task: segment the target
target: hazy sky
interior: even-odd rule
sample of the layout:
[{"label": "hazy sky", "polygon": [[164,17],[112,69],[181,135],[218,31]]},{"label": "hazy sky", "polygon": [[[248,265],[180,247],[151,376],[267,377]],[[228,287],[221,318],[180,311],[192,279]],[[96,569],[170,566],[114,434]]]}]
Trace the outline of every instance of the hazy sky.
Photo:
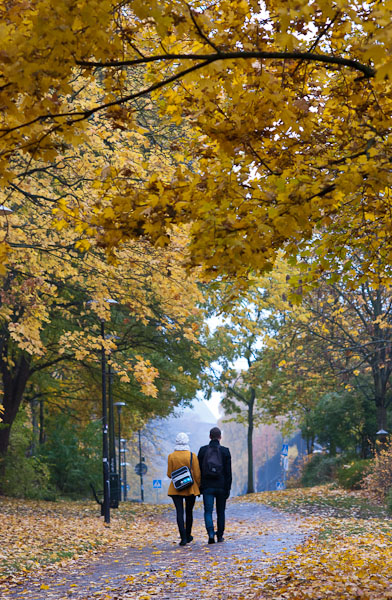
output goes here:
[{"label": "hazy sky", "polygon": [[[204,400],[207,405],[209,409],[218,420],[220,416],[219,410],[221,394],[217,392],[213,392],[212,396],[210,400]],[[199,397],[202,399],[202,396]]]}]

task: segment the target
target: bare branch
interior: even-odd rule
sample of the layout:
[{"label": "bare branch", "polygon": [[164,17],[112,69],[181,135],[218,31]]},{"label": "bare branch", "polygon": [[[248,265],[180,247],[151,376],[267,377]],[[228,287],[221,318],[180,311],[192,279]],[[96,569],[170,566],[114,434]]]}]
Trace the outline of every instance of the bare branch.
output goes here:
[{"label": "bare branch", "polygon": [[292,52],[268,51],[255,51],[245,51],[223,52],[220,51],[215,54],[197,54],[167,53],[160,55],[146,57],[122,61],[116,61],[102,62],[78,60],[76,64],[82,67],[93,67],[100,68],[130,66],[134,66],[153,62],[177,60],[205,61],[208,64],[221,60],[251,59],[255,58],[265,60],[273,59],[282,60],[290,59],[311,62],[319,62],[339,66],[345,66],[361,72],[367,78],[371,78],[375,76],[375,69],[356,60],[341,57],[309,52],[302,52],[296,51]]},{"label": "bare branch", "polygon": [[202,30],[196,20],[194,13],[189,5],[187,5],[193,23],[198,33],[203,40],[209,45],[219,54],[221,53],[219,49],[208,37]]}]

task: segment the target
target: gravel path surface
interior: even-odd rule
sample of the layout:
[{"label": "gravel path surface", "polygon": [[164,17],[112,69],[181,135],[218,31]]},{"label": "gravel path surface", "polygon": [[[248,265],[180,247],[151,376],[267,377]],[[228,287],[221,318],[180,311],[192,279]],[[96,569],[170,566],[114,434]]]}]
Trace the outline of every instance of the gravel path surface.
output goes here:
[{"label": "gravel path surface", "polygon": [[310,525],[304,520],[258,504],[234,501],[228,503],[225,539],[223,543],[207,544],[207,537],[203,523],[203,515],[200,502],[196,511],[193,531],[194,541],[184,547],[178,546],[174,509],[170,509],[160,517],[151,522],[151,527],[156,529],[155,543],[134,545],[114,551],[84,558],[67,566],[28,574],[22,585],[6,584],[1,591],[1,600],[87,599],[110,600],[171,600],[209,598],[227,598],[234,599],[259,597],[257,583],[269,565],[284,559],[284,555],[293,550],[311,533]]}]

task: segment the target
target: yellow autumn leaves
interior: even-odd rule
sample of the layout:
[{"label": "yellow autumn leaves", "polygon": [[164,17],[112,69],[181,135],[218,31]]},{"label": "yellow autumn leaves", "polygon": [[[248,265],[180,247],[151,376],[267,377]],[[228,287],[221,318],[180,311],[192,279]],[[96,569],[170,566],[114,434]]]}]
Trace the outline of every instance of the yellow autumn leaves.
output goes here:
[{"label": "yellow autumn leaves", "polygon": [[392,597],[392,580],[390,570],[392,555],[392,529],[390,520],[381,506],[367,504],[366,496],[359,492],[349,492],[333,486],[321,486],[316,488],[292,489],[283,492],[263,493],[249,496],[249,501],[264,503],[307,518],[310,527],[314,528],[309,539],[279,562],[260,575],[259,598],[278,600],[314,600],[314,598],[327,598],[343,600],[350,600],[355,597],[376,600]]},{"label": "yellow autumn leaves", "polygon": [[[96,128],[104,121],[117,132],[124,131],[140,137],[133,148],[121,139],[118,154],[109,171],[107,184],[97,188],[94,216],[85,221],[83,202],[75,202],[66,219],[60,212],[58,226],[73,220],[76,227],[92,228],[102,244],[112,249],[128,239],[144,235],[160,247],[168,244],[175,225],[189,225],[190,243],[186,259],[189,266],[202,265],[210,278],[218,274],[247,275],[250,269],[268,270],[282,247],[291,256],[304,248],[315,232],[323,234],[323,242],[317,249],[319,261],[332,264],[337,258],[337,248],[348,243],[370,252],[370,267],[380,257],[368,239],[380,234],[384,241],[383,260],[387,265],[392,253],[387,218],[389,213],[391,85],[387,77],[392,68],[389,44],[392,9],[390,1],[363,4],[344,0],[312,3],[270,0],[261,19],[259,4],[253,0],[220,0],[207,8],[197,0],[185,4],[177,0],[147,3],[135,0],[118,6],[111,1],[70,3],[41,0],[28,4],[14,0],[1,7],[2,52],[0,56],[3,107],[1,112],[0,173],[5,187],[26,171],[25,158],[52,163],[90,137],[87,119],[97,115]],[[161,116],[146,123],[139,102],[152,102]],[[163,136],[159,137],[160,121],[173,121]],[[87,237],[77,242],[80,251],[91,248]],[[355,238],[347,238],[347,228],[358,232]],[[165,154],[168,161],[153,158]]]},{"label": "yellow autumn leaves", "polygon": [[[205,544],[195,544],[184,551],[173,540],[175,520],[162,515],[169,507],[154,507],[123,503],[113,518],[110,528],[97,527],[96,507],[82,503],[49,503],[2,500],[4,519],[2,542],[2,566],[4,596],[15,587],[29,598],[35,590],[48,591],[48,596],[83,590],[85,597],[113,599],[120,597],[147,599],[172,594],[180,598],[200,594],[207,599],[223,592],[227,598],[255,598],[280,600],[326,598],[334,600],[351,600],[356,597],[377,600],[392,597],[392,581],[390,569],[392,527],[385,513],[377,505],[367,505],[360,493],[347,492],[332,486],[323,487],[252,494],[229,502],[251,502],[252,522],[240,517],[242,509],[249,516],[249,509],[235,507],[236,516],[227,521],[227,547],[223,544],[211,549]],[[292,514],[283,516],[274,512],[263,522],[257,509],[257,503],[274,506]],[[304,541],[288,553],[289,538],[297,536]],[[106,577],[95,579],[93,565],[99,575],[99,562],[104,560]],[[204,534],[199,515],[195,515],[197,537]],[[274,548],[268,548],[268,538],[274,539]],[[111,552],[100,556],[103,548]],[[53,537],[53,523],[58,534]],[[155,538],[159,526],[159,543]]]}]

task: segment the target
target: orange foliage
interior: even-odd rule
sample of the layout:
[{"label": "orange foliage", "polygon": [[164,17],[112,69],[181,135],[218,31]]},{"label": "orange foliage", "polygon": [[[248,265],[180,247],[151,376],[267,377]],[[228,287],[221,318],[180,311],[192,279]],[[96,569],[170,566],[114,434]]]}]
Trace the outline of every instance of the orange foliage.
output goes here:
[{"label": "orange foliage", "polygon": [[381,501],[385,500],[388,493],[392,487],[392,441],[389,441],[384,445],[375,456],[368,474],[364,479],[362,487],[366,495],[371,498]]}]

